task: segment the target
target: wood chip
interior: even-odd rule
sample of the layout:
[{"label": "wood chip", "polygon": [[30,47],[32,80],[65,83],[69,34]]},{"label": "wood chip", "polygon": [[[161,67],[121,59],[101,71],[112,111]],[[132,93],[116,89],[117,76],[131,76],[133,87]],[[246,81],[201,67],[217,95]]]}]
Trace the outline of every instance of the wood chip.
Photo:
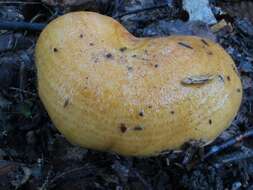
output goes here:
[{"label": "wood chip", "polygon": [[221,21],[211,27],[212,32],[215,33],[216,33],[225,28],[227,31],[232,32],[233,30],[233,28],[230,23],[227,23],[223,18]]}]

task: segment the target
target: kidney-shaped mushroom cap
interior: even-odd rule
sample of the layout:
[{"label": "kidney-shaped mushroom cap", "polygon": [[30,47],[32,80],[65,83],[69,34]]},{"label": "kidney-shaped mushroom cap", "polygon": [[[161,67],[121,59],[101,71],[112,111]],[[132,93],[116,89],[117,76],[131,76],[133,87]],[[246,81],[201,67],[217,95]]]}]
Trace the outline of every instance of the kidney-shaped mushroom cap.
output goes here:
[{"label": "kidney-shaped mushroom cap", "polygon": [[213,140],[224,130],[228,127],[238,111],[242,97],[242,86],[234,62],[224,49],[217,44],[209,40],[191,36],[175,36],[156,38],[136,38],[128,32],[116,21],[109,17],[91,12],[75,12],[60,17],[51,22],[41,34],[36,47],[36,61],[38,76],[38,85],[39,95],[54,124],[69,141],[84,147],[98,150],[111,151],[124,155],[146,156],[157,154],[162,151],[170,149],[178,149],[181,145],[190,140],[201,140],[207,143]]}]

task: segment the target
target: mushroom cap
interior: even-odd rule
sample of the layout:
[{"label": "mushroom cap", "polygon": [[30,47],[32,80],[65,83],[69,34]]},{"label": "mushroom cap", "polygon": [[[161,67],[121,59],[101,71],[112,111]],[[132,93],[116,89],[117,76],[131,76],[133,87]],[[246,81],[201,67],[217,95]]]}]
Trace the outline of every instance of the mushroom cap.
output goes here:
[{"label": "mushroom cap", "polygon": [[123,155],[146,156],[158,154],[162,151],[170,149],[178,149],[186,142],[190,140],[201,140],[207,143],[212,141],[229,126],[238,111],[242,97],[242,86],[234,62],[221,46],[207,39],[191,36],[175,36],[156,38],[137,38],[130,34],[121,24],[109,17],[91,12],[76,12],[67,14],[56,19],[49,24],[41,34],[38,40],[35,53],[38,78],[38,87],[39,95],[54,124],[63,135],[72,143],[88,148],[99,150],[116,152]]}]

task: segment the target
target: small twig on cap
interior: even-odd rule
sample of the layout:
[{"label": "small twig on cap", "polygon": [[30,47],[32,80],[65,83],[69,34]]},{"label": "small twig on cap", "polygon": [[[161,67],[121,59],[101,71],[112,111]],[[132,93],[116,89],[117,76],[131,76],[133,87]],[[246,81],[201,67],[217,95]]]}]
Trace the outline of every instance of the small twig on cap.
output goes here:
[{"label": "small twig on cap", "polygon": [[21,21],[0,21],[0,30],[31,30],[40,31],[44,29],[47,24],[43,23],[33,23]]}]

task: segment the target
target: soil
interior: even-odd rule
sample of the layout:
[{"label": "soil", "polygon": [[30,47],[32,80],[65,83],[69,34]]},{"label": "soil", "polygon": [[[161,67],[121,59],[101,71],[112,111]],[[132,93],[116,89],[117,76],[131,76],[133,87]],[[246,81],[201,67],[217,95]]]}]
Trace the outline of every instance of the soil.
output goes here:
[{"label": "soil", "polygon": [[[178,0],[144,0],[110,0],[84,1],[77,4],[63,3],[66,1],[27,0],[29,1],[0,1],[0,26],[2,21],[18,21],[46,23],[63,14],[71,11],[82,10],[94,11],[114,17],[136,36],[166,36],[176,34],[183,34],[203,36],[216,41],[223,46],[235,61],[243,84],[243,102],[239,112],[230,127],[211,144],[201,149],[198,142],[189,142],[179,151],[167,151],[156,157],[144,158],[123,157],[113,153],[99,152],[78,147],[68,143],[53,125],[37,94],[36,81],[36,68],[34,62],[34,48],[40,31],[32,30],[4,30],[0,28],[0,190],[18,189],[23,190],[67,190],[71,189],[82,190],[86,189],[147,190],[187,189],[192,190],[212,189],[219,190],[228,189],[234,190],[245,189],[249,190],[253,189],[253,152],[252,133],[245,138],[241,136],[252,129],[253,117],[253,15],[249,8],[253,6],[252,1],[240,1],[232,0],[220,1],[210,0],[212,10],[218,22],[224,20],[226,24],[215,32],[204,22],[189,22],[189,13],[182,9],[182,2]],[[223,144],[232,140],[234,143]]]}]

